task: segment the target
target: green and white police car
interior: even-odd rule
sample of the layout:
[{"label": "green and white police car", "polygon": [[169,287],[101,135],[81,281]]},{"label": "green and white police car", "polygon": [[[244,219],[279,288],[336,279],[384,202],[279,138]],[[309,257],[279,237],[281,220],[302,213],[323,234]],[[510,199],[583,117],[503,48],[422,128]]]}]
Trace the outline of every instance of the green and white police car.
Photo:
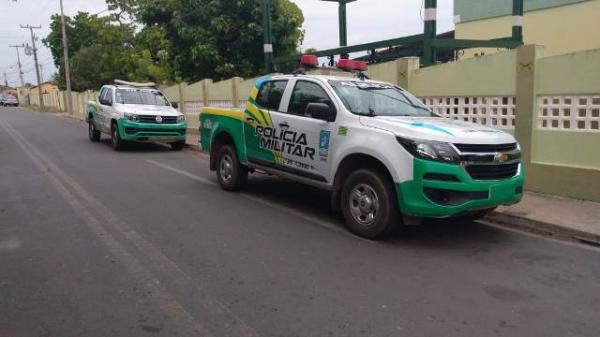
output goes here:
[{"label": "green and white police car", "polygon": [[[238,190],[245,184],[249,172],[259,170],[331,191],[332,207],[342,213],[348,228],[358,235],[368,238],[380,238],[399,225],[423,218],[480,217],[498,206],[517,203],[522,198],[524,177],[519,144],[511,134],[485,126],[443,118],[435,114],[418,99],[402,88],[388,83],[369,80],[362,76],[358,78],[296,74],[266,76],[257,81],[244,110],[213,108],[203,108],[200,119],[201,146],[210,153],[210,168],[216,171],[218,181],[224,190]],[[338,62],[338,67],[347,70],[364,70],[367,64],[346,60]],[[316,65],[316,57],[306,56],[301,60],[304,65]]]},{"label": "green and white police car", "polygon": [[171,104],[165,96],[155,87],[154,83],[136,83],[116,80],[114,85],[106,85],[101,88],[97,101],[87,102],[85,111],[89,129],[89,139],[93,142],[99,141],[102,133],[110,135],[113,150],[120,151],[127,142],[155,142],[168,143],[175,150],[180,150],[184,148],[185,144],[187,125],[184,115],[177,110],[177,104]]}]

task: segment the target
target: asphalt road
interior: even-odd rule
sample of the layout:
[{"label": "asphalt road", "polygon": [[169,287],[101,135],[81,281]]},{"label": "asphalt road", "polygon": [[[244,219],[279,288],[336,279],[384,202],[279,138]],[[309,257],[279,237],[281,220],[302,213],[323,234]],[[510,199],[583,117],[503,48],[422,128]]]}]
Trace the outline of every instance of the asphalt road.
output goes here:
[{"label": "asphalt road", "polygon": [[123,153],[112,152],[106,136],[101,143],[88,142],[86,125],[75,120],[13,108],[1,108],[0,113],[0,337],[39,336],[377,336],[600,336],[600,252],[592,248],[554,241],[479,223],[433,223],[411,228],[384,242],[370,242],[347,234],[338,217],[329,211],[327,193],[267,176],[252,176],[246,192],[233,194],[218,189],[206,156],[192,151],[173,152],[159,145],[136,146]]}]

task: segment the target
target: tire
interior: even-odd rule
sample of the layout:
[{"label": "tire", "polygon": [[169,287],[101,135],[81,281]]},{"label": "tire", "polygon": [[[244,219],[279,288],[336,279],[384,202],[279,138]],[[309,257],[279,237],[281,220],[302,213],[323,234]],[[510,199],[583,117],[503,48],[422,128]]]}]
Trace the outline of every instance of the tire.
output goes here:
[{"label": "tire", "polygon": [[235,150],[232,145],[225,145],[220,148],[218,152],[216,173],[219,184],[222,189],[229,191],[236,191],[241,189],[246,184],[248,176],[248,171],[246,167],[240,164]]},{"label": "tire", "polygon": [[384,174],[378,171],[369,169],[360,169],[351,173],[343,183],[341,199],[341,209],[346,225],[350,231],[359,236],[369,239],[375,239],[382,238],[390,234],[398,227],[401,217],[392,183],[386,177]]},{"label": "tire", "polygon": [[180,141],[176,142],[170,143],[172,150],[176,151],[180,151],[185,147],[186,143],[185,141]]},{"label": "tire", "polygon": [[100,131],[96,129],[95,122],[94,124],[93,118],[89,118],[88,125],[88,132],[89,140],[92,142],[96,142],[100,141],[101,136],[101,132]]},{"label": "tire", "polygon": [[121,138],[118,131],[118,127],[116,123],[111,124],[111,144],[114,151],[119,151],[123,150],[124,146],[124,142]]}]

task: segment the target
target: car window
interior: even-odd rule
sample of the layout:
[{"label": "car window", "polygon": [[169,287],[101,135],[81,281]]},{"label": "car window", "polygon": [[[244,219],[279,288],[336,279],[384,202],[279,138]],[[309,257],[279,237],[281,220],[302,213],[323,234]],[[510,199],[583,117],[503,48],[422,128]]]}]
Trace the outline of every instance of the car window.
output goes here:
[{"label": "car window", "polygon": [[113,89],[111,88],[107,90],[106,94],[106,98],[107,103],[112,104],[113,102]]},{"label": "car window", "polygon": [[306,108],[309,103],[324,103],[329,105],[333,111],[335,108],[329,96],[319,84],[312,82],[299,80],[296,84],[292,94],[288,111],[290,113],[304,116],[305,114]]},{"label": "car window", "polygon": [[261,87],[257,96],[256,101],[257,105],[263,108],[270,110],[278,110],[286,87],[288,82],[287,80],[277,80],[275,81],[269,81],[264,83]]},{"label": "car window", "polygon": [[102,88],[100,92],[98,97],[99,99],[99,101],[103,99],[106,93],[107,88]]}]

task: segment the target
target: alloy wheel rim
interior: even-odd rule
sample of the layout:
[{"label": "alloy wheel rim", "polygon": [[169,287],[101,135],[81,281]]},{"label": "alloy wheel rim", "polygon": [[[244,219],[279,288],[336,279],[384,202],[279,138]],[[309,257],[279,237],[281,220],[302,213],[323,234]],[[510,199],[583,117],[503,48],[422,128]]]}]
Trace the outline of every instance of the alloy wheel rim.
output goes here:
[{"label": "alloy wheel rim", "polygon": [[378,195],[370,185],[366,184],[359,184],[352,189],[349,200],[349,206],[351,214],[355,221],[366,227],[372,225],[379,213],[380,204]]},{"label": "alloy wheel rim", "polygon": [[229,154],[225,154],[221,159],[220,164],[220,173],[221,177],[224,182],[228,182],[231,180],[233,172],[233,162],[232,158]]}]

